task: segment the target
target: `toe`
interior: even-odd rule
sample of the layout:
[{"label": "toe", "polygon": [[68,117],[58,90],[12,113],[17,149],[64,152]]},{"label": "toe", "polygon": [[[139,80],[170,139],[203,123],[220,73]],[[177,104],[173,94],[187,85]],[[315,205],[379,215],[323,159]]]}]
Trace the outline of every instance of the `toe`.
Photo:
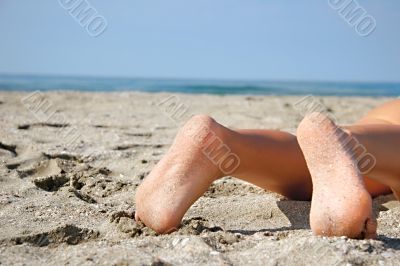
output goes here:
[{"label": "toe", "polygon": [[377,222],[375,218],[370,218],[366,220],[365,227],[365,239],[375,239],[377,236]]}]

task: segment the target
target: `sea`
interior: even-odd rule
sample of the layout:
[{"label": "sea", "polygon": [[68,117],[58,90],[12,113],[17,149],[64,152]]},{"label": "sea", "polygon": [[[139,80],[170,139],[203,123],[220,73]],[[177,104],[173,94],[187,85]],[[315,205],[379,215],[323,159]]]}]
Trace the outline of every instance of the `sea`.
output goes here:
[{"label": "sea", "polygon": [[133,91],[149,92],[153,93],[158,92],[169,92],[203,94],[232,95],[236,94],[251,95],[298,95],[345,96],[369,96],[378,97],[383,96],[396,97],[400,97],[400,83],[368,82],[344,82],[288,81],[237,80],[177,79],[137,78],[126,78],[84,77],[17,75],[0,75],[0,90],[7,91],[60,91],[67,90],[71,91],[102,92]]}]

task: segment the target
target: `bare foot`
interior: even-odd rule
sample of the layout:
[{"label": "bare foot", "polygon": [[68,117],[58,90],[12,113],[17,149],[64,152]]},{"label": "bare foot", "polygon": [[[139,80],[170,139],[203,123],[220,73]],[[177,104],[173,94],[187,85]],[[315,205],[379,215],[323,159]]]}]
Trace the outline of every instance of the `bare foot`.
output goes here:
[{"label": "bare foot", "polygon": [[175,230],[179,227],[181,220],[188,209],[208,188],[213,181],[222,175],[216,165],[211,162],[204,153],[203,149],[207,143],[210,136],[217,136],[221,138],[221,126],[216,123],[213,119],[206,116],[195,116],[179,131],[169,151],[155,167],[138,188],[135,198],[136,204],[136,219],[141,221],[147,226],[159,233],[168,233]]},{"label": "bare foot", "polygon": [[372,201],[370,195],[366,189],[363,178],[359,172],[355,157],[349,143],[350,135],[337,126],[326,116],[320,113],[313,113],[304,118],[297,130],[297,137],[305,158],[312,177],[313,185],[313,192],[310,216],[310,222],[312,231],[317,235],[330,236],[346,236],[352,238],[375,238],[377,226],[376,221],[372,209]]}]

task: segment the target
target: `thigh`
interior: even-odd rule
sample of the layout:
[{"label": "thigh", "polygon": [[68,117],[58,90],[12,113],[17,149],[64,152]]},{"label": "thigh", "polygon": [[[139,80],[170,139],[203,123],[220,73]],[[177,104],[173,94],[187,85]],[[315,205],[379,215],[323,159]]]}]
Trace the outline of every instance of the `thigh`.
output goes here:
[{"label": "thigh", "polygon": [[391,124],[400,125],[400,100],[396,99],[385,103],[377,107],[372,110],[365,116],[359,120],[356,124]]},{"label": "thigh", "polygon": [[[393,100],[380,105],[373,109],[366,115],[359,120],[356,124],[357,125],[383,124],[388,125],[400,125],[400,100]],[[366,186],[371,195],[374,196],[391,193],[391,188],[373,179],[365,177]],[[396,196],[400,194],[400,192],[397,193],[393,191]]]}]

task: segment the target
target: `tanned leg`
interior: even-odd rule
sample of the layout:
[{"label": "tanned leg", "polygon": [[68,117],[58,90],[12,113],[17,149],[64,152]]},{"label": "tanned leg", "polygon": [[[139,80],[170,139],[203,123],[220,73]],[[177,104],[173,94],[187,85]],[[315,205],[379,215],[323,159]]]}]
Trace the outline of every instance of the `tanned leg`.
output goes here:
[{"label": "tanned leg", "polygon": [[[264,188],[281,194],[293,199],[309,200],[311,196],[312,185],[304,159],[295,136],[285,132],[264,130],[243,130],[235,131],[225,128],[210,117],[201,115],[191,118],[178,133],[170,149],[164,157],[144,180],[136,192],[136,219],[140,220],[159,233],[166,233],[176,229],[187,210],[208,188],[213,181],[229,174]],[[224,163],[224,155],[238,158],[237,167],[232,168],[232,172],[225,172],[230,169]],[[229,152],[225,153],[228,147]]]},{"label": "tanned leg", "polygon": [[[195,116],[179,131],[169,151],[138,188],[136,195],[136,218],[160,233],[170,232],[178,227],[183,216],[187,210],[208,188],[213,181],[226,175],[218,162],[218,146],[225,145],[240,159],[240,163],[229,175],[234,176],[259,186],[264,189],[274,191],[292,199],[305,200],[311,199],[312,193],[312,181],[302,152],[295,136],[289,133],[272,130],[242,130],[234,131],[224,127],[208,116]],[[376,168],[367,174],[375,179],[365,179],[366,188],[372,196],[388,193],[387,184],[383,183],[382,178],[376,169],[388,168],[380,162],[385,161],[386,153],[378,153],[383,159],[379,158]],[[370,130],[363,131],[363,123],[354,125],[354,134],[362,143],[372,142],[369,136]],[[348,133],[352,131],[353,127],[348,127]],[[370,145],[365,146],[371,146],[371,154],[375,148]],[[377,137],[373,133],[371,138]],[[220,158],[220,162],[224,160]]]},{"label": "tanned leg", "polygon": [[[371,199],[369,195],[372,190],[375,195],[389,193],[389,186],[395,189],[399,188],[400,178],[400,126],[396,123],[400,122],[400,101],[393,101],[375,109],[362,119],[355,125],[342,128],[335,125],[329,118],[322,114],[316,113],[307,116],[299,126],[297,136],[313,180],[313,195],[310,222],[312,230],[318,235],[337,236],[344,235],[354,238],[374,238],[376,234],[376,222],[373,216]],[[369,176],[364,178],[362,174]]]},{"label": "tanned leg", "polygon": [[353,126],[348,127],[354,137],[365,147],[367,151],[375,157],[376,161],[376,165],[367,174],[366,182],[373,187],[382,190],[390,191],[390,187],[399,200],[400,192],[400,109],[400,100],[393,100],[382,105],[376,108],[371,111]]}]

